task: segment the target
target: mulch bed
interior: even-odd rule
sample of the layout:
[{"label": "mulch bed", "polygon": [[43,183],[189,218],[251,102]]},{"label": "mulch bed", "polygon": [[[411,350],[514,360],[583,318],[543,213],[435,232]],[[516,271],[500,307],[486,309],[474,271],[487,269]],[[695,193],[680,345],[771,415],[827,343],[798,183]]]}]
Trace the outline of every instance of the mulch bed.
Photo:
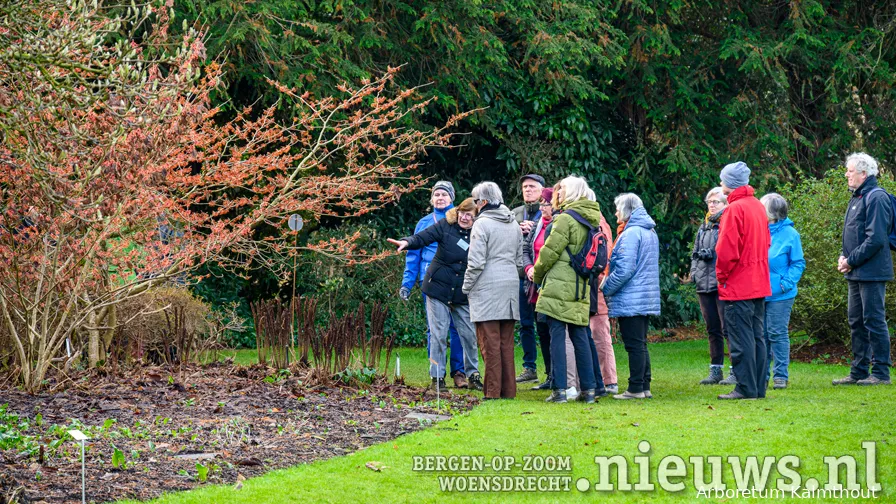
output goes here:
[{"label": "mulch bed", "polygon": [[[8,403],[7,420],[12,412],[27,420],[31,454],[21,446],[0,451],[0,504],[15,493],[19,502],[80,502],[80,449],[61,429],[81,426],[90,437],[87,454],[88,501],[102,502],[125,498],[148,499],[167,492],[189,489],[201,484],[197,463],[210,470],[206,482],[241,485],[241,480],[272,470],[341,455],[424,428],[428,422],[404,417],[412,412],[436,413],[434,393],[421,388],[382,382],[364,388],[331,386],[308,387],[311,375],[274,374],[261,366],[245,367],[221,363],[181,369],[145,368],[118,375],[85,374],[76,378],[64,391],[32,396],[16,390],[0,389],[0,405]],[[480,400],[472,395],[443,393],[443,409],[455,413],[471,409]],[[124,468],[113,468],[114,445],[125,459]],[[3,447],[4,415],[0,414],[0,448]]]},{"label": "mulch bed", "polygon": [[[801,346],[797,345],[792,345],[791,354],[791,360],[803,362],[846,365],[850,365],[852,361],[852,350],[850,344],[846,343],[828,341]],[[896,338],[891,338],[891,355],[896,355]]]},{"label": "mulch bed", "polygon": [[[648,342],[652,343],[667,342],[676,342],[696,340],[707,338],[704,326],[695,325],[691,326],[681,326],[673,328],[667,328],[648,332]],[[618,335],[619,340],[621,343],[621,335]]]}]

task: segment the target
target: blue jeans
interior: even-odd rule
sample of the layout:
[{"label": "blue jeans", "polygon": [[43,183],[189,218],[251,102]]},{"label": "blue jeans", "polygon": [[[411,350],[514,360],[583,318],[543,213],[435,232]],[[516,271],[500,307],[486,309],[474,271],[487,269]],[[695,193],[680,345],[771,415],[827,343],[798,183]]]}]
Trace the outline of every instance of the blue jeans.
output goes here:
[{"label": "blue jeans", "polygon": [[430,327],[429,359],[438,363],[430,366],[430,376],[434,378],[440,378],[445,376],[447,341],[447,335],[450,323],[456,324],[463,348],[463,352],[465,362],[462,371],[467,377],[478,373],[478,350],[475,330],[470,320],[469,305],[449,305],[430,297],[427,301],[427,315]]},{"label": "blue jeans", "polygon": [[600,377],[599,362],[597,366],[598,370],[595,374],[595,364],[597,360],[597,356],[593,341],[588,334],[587,327],[567,323],[547,316],[547,321],[551,337],[552,372],[553,378],[552,389],[557,390],[564,390],[568,388],[567,379],[566,345],[567,331],[574,348],[575,357],[580,383],[583,390],[593,390],[600,392],[596,387],[600,385],[603,389],[603,383],[598,384],[596,378]]},{"label": "blue jeans", "polygon": [[767,366],[763,383],[767,383],[772,372],[775,379],[789,380],[788,368],[790,360],[790,345],[788,329],[794,298],[784,300],[765,302],[765,319],[764,334],[768,350],[767,354],[771,372]]},{"label": "blue jeans", "polygon": [[537,349],[535,337],[535,314],[533,305],[529,304],[527,298],[524,285],[526,283],[521,279],[519,288],[520,336],[520,342],[523,349],[523,367],[526,369],[536,370]]},{"label": "blue jeans", "polygon": [[[464,357],[462,343],[452,318],[449,328],[450,340],[450,376],[453,376],[459,372],[464,374]],[[427,324],[426,339],[427,355],[429,355],[430,349],[430,342],[431,334],[429,329],[430,325],[427,307],[427,296],[423,293],[424,312],[427,316]]]},{"label": "blue jeans", "polygon": [[882,380],[888,380],[890,376],[891,359],[890,350],[890,337],[885,315],[885,282],[848,281],[848,319],[851,330],[853,360],[850,375],[857,380],[868,378],[869,374]]}]

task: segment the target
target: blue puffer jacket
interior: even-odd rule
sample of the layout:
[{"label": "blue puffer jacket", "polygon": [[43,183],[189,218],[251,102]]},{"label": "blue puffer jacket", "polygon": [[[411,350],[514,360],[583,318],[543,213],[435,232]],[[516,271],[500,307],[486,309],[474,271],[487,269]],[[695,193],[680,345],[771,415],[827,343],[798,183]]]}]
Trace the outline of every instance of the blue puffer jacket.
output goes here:
[{"label": "blue puffer jacket", "polygon": [[779,301],[794,298],[798,293],[797,285],[805,269],[806,265],[801,244],[800,234],[795,230],[793,221],[788,218],[768,225],[771,237],[771,245],[769,249],[769,260],[770,280],[772,295],[764,299],[768,301]]},{"label": "blue puffer jacket", "polygon": [[607,300],[609,311],[609,317],[625,317],[645,315],[659,315],[661,307],[659,273],[659,244],[654,222],[643,207],[633,212],[623,231],[618,237],[613,249],[609,265],[610,272],[603,287],[603,292]]},{"label": "blue puffer jacket", "polygon": [[[407,287],[410,291],[416,284],[418,280],[422,283],[427,270],[435,255],[438,247],[438,243],[433,243],[423,248],[416,250],[408,250],[406,257],[406,265],[403,276],[402,283],[402,287]],[[450,203],[447,207],[441,210],[437,209],[432,213],[422,218],[417,224],[414,230],[415,235],[445,218],[447,211],[454,207]]]}]

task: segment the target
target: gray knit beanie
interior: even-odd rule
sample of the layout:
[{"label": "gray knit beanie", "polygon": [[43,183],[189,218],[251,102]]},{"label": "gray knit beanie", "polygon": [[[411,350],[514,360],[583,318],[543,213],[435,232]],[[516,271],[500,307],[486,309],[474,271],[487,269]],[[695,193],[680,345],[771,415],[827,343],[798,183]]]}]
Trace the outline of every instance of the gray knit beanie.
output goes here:
[{"label": "gray knit beanie", "polygon": [[726,165],[721,171],[720,178],[724,185],[730,189],[735,189],[749,184],[749,176],[751,172],[746,163],[740,161]]},{"label": "gray knit beanie", "polygon": [[452,202],[455,200],[455,191],[452,183],[448,181],[441,180],[436,182],[431,191],[433,194],[437,190],[441,189],[447,192]]}]

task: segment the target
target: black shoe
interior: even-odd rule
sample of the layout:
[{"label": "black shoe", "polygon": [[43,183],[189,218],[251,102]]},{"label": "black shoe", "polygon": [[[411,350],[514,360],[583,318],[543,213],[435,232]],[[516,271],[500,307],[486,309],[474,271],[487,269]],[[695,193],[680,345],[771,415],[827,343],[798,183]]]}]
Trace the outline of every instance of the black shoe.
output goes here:
[{"label": "black shoe", "polygon": [[567,403],[567,395],[565,390],[561,389],[554,389],[551,394],[544,402],[557,403]]},{"label": "black shoe", "polygon": [[576,400],[583,402],[587,404],[591,404],[595,403],[595,389],[589,389],[587,390],[583,390],[579,395]]},{"label": "black shoe", "polygon": [[479,391],[482,391],[484,387],[479,373],[474,373],[468,378],[469,388]]},{"label": "black shoe", "polygon": [[445,379],[441,378],[437,379],[433,377],[430,386],[431,390],[435,391],[438,385],[439,391],[447,391],[447,385]]},{"label": "black shoe", "polygon": [[531,381],[537,381],[537,372],[533,369],[525,368],[516,378],[516,383]]},{"label": "black shoe", "polygon": [[552,387],[552,381],[549,376],[544,382],[533,387],[532,388],[531,390],[550,390]]}]

